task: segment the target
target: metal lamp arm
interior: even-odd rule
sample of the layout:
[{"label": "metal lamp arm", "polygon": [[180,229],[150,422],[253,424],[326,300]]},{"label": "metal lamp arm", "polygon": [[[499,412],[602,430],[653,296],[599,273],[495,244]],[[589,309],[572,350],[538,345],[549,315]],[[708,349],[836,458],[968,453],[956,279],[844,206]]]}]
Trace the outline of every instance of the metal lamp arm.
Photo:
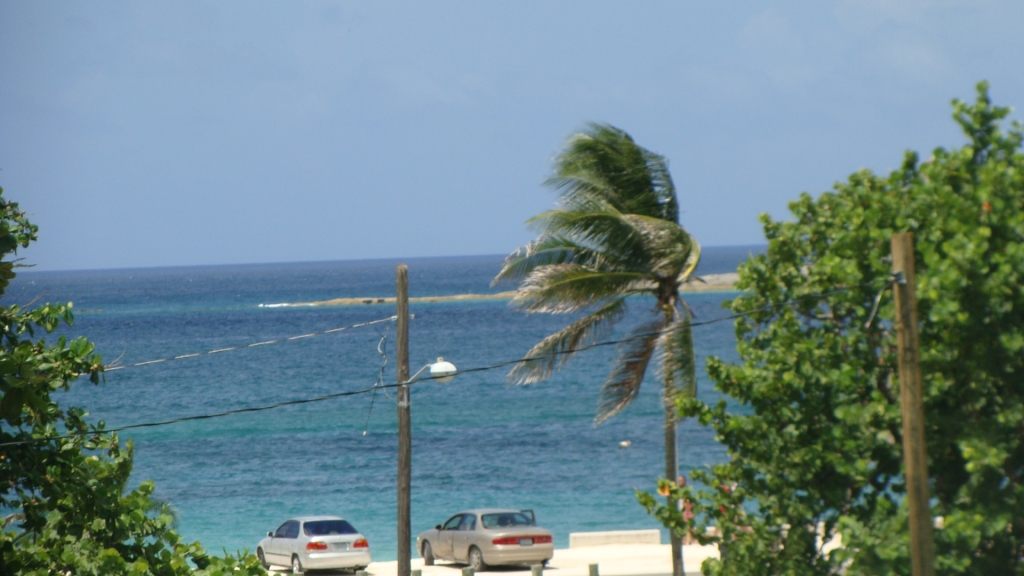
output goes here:
[{"label": "metal lamp arm", "polygon": [[416,380],[422,373],[433,365],[432,363],[428,363],[420,369],[410,378],[402,384],[407,384],[412,382]]}]

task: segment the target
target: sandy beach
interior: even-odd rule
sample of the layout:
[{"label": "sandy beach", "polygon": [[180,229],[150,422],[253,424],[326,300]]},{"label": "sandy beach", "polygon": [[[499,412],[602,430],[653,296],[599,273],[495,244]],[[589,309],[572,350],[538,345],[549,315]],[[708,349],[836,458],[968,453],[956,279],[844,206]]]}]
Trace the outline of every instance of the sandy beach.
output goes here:
[{"label": "sandy beach", "polygon": [[[739,274],[733,273],[724,274],[711,274],[700,277],[700,281],[689,282],[680,288],[680,292],[695,292],[726,291],[733,290]],[[396,300],[394,296],[386,297],[357,297],[337,298],[329,300],[262,305],[268,307],[289,306],[340,306],[394,304]],[[488,294],[462,294],[441,296],[409,297],[409,303],[426,303],[483,300],[510,300],[515,295],[515,291],[505,291],[500,293]]]},{"label": "sandy beach", "polygon": [[[611,544],[607,545],[560,549],[556,549],[554,556],[543,573],[555,576],[589,576],[589,564],[597,564],[600,576],[670,576],[672,571],[670,547],[666,544]],[[686,575],[700,575],[700,564],[708,557],[718,557],[717,546],[688,545],[683,547]],[[444,562],[431,566],[423,566],[423,559],[415,556],[411,563],[413,570],[422,570],[422,576],[461,576],[464,565]],[[493,567],[481,574],[500,576],[527,576],[532,574],[528,566]],[[395,576],[397,572],[397,561],[371,563],[366,571],[371,576]],[[271,573],[288,573],[282,569]]]}]

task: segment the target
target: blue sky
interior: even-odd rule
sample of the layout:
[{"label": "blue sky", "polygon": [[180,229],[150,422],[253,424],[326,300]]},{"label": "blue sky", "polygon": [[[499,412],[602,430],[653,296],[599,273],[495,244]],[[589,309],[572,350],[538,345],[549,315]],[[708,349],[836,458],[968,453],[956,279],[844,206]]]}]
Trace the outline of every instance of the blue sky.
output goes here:
[{"label": "blue sky", "polygon": [[787,202],[803,192],[819,193],[863,166],[880,172],[898,166],[903,150],[958,146],[964,141],[949,116],[951,98],[972,99],[976,81],[987,79],[996,104],[1024,106],[1024,2],[1009,1],[668,2],[40,2],[0,1],[0,184],[40,225],[40,241],[21,255],[44,270],[507,253],[532,238],[523,220],[553,206],[554,195],[541,185],[566,137],[589,121],[609,122],[626,130],[642,145],[668,157],[683,209],[682,223],[705,246],[761,243],[760,212],[785,219]]}]

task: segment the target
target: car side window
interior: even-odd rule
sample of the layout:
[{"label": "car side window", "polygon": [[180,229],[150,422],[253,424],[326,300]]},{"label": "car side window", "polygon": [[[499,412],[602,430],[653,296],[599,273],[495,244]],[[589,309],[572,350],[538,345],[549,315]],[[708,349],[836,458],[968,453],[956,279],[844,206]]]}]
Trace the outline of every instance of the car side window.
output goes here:
[{"label": "car side window", "polygon": [[289,522],[285,522],[275,531],[274,536],[276,538],[286,538],[288,530]]},{"label": "car side window", "polygon": [[476,525],[476,519],[475,515],[471,514],[465,514],[462,518],[461,522],[458,529],[462,531],[467,531],[474,530]]},{"label": "car side window", "polygon": [[462,515],[456,515],[446,521],[442,527],[442,530],[457,530],[462,518]]},{"label": "car side window", "polygon": [[287,532],[285,537],[293,539],[298,537],[299,533],[299,529],[300,527],[298,522],[288,522]]}]

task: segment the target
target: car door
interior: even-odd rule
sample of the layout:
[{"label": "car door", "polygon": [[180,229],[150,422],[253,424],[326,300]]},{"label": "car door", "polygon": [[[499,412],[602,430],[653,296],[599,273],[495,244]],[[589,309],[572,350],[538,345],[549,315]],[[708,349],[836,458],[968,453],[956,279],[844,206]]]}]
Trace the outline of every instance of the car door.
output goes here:
[{"label": "car door", "polygon": [[283,562],[286,564],[290,561],[290,556],[287,558],[283,557],[285,553],[284,548],[287,539],[288,527],[291,521],[286,521],[272,534],[271,539],[267,546],[265,553],[269,561],[279,564]]},{"label": "car door", "polygon": [[442,525],[438,535],[437,549],[435,551],[435,557],[454,560],[453,551],[453,542],[454,536],[457,531],[462,519],[462,514],[457,514],[448,520]]},{"label": "car door", "polygon": [[458,561],[468,561],[468,551],[469,547],[473,542],[473,538],[476,534],[477,520],[475,514],[463,514],[457,530],[453,534],[453,558]]},{"label": "car door", "polygon": [[283,541],[282,539],[285,558],[290,563],[292,555],[298,552],[298,540],[300,528],[300,523],[297,521],[291,521],[287,523],[287,532]]},{"label": "car door", "polygon": [[299,529],[299,522],[294,520],[290,520],[282,524],[275,533],[274,537],[271,543],[271,550],[275,557],[277,563],[283,565],[290,565],[292,553],[293,554]]}]

